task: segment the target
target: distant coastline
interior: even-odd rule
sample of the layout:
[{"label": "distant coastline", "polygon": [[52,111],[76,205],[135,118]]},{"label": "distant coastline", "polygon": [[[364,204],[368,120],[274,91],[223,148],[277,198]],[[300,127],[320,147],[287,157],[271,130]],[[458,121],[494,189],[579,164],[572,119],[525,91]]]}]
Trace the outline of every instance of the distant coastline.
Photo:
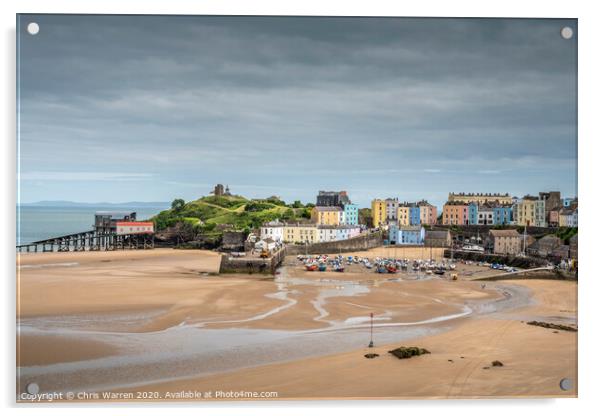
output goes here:
[{"label": "distant coastline", "polygon": [[67,201],[40,201],[40,202],[17,205],[18,216],[16,241],[18,245],[53,237],[91,230],[94,222],[94,213],[98,211],[113,210],[120,211],[124,210],[137,212],[138,219],[143,220],[147,219],[170,207],[170,203],[166,202],[95,203],[82,203]]},{"label": "distant coastline", "polygon": [[163,201],[155,201],[147,202],[137,201],[113,203],[109,202],[79,202],[58,200],[60,201],[48,201],[26,202],[18,204],[16,206],[31,207],[35,206],[46,207],[118,207],[165,207],[165,209],[169,208],[171,202]]}]

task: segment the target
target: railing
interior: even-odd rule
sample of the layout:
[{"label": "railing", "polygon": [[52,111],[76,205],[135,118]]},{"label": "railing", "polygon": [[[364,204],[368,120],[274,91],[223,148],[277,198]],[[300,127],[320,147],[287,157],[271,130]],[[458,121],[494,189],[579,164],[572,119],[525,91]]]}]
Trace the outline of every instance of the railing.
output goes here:
[{"label": "railing", "polygon": [[16,245],[17,252],[45,252],[92,251],[107,251],[121,249],[149,249],[154,248],[154,234],[130,234],[100,233],[93,230],[89,231],[51,238],[26,244]]}]

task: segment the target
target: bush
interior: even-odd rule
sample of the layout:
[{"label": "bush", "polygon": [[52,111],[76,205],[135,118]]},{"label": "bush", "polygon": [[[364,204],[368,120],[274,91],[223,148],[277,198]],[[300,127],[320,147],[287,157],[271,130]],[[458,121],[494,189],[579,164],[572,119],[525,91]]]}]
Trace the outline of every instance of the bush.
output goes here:
[{"label": "bush", "polygon": [[245,204],[247,201],[246,199],[241,197],[227,196],[208,196],[200,199],[196,202],[204,202],[219,206],[225,208],[232,209],[237,208]]},{"label": "bush", "polygon": [[180,212],[184,207],[185,205],[185,201],[182,199],[174,199],[171,205],[171,209],[176,212]]},{"label": "bush", "polygon": [[295,214],[293,210],[289,208],[282,214],[281,218],[284,220],[290,220],[294,218],[295,216]]},{"label": "bush", "polygon": [[274,208],[274,205],[270,203],[258,202],[253,201],[246,204],[245,208],[245,212],[255,212],[268,210]]}]

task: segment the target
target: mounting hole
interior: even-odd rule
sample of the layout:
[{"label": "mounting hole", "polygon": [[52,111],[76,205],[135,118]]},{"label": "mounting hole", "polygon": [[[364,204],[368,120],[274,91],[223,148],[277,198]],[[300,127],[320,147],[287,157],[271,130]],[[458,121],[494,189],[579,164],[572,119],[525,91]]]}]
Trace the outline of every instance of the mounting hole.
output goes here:
[{"label": "mounting hole", "polygon": [[27,32],[32,35],[35,35],[39,33],[40,28],[38,24],[34,22],[32,22],[27,25]]},{"label": "mounting hole", "polygon": [[566,26],[561,29],[560,33],[563,38],[569,40],[567,39],[571,39],[573,36],[573,29],[570,27]]},{"label": "mounting hole", "polygon": [[34,395],[38,394],[39,390],[39,387],[37,383],[30,383],[26,386],[26,390],[30,395]]},{"label": "mounting hole", "polygon": [[571,390],[573,388],[573,384],[572,379],[568,378],[562,378],[560,382],[560,388],[565,391]]}]

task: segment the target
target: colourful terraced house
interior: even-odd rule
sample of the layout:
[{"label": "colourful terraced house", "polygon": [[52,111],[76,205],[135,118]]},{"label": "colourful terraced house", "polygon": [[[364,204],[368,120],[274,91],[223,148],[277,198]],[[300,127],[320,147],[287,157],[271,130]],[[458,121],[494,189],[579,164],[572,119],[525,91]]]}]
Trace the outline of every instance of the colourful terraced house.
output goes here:
[{"label": "colourful terraced house", "polygon": [[311,219],[315,224],[322,225],[331,225],[335,226],[340,225],[343,221],[343,210],[338,206],[314,206],[311,212]]},{"label": "colourful terraced house", "polygon": [[442,223],[445,225],[467,225],[469,220],[469,205],[463,202],[449,201],[443,206]]},{"label": "colourful terraced house", "polygon": [[386,205],[386,200],[378,199],[374,199],[371,204],[372,220],[372,225],[375,229],[381,226],[386,225],[387,219],[386,213],[387,213],[386,209],[387,203]]},{"label": "colourful terraced house", "polygon": [[417,203],[420,211],[419,214],[420,220],[420,224],[427,225],[431,225],[436,224],[437,220],[437,208],[433,205],[429,203],[425,200],[422,200]]},{"label": "colourful terraced house", "polygon": [[350,203],[343,205],[343,220],[344,224],[349,225],[359,225],[359,207],[355,204]]}]

